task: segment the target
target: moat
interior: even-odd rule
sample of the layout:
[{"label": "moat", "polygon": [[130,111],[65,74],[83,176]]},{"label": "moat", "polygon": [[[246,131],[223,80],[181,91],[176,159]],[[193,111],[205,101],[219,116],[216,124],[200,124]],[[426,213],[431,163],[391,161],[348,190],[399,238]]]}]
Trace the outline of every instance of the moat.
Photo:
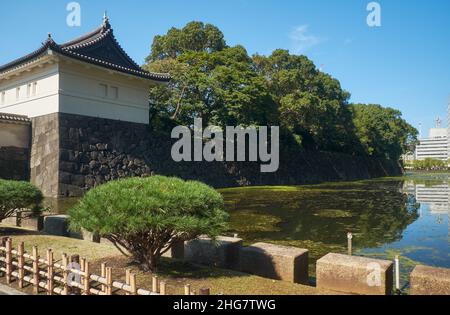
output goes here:
[{"label": "moat", "polygon": [[[310,251],[310,274],[315,275],[314,265],[317,259],[330,252],[347,253],[347,232],[353,232],[353,248],[356,255],[367,256],[392,260],[395,255],[400,255],[402,274],[402,285],[406,284],[408,275],[416,264],[450,268],[449,223],[450,174],[412,174],[404,177],[340,183],[329,183],[317,185],[276,187],[251,187],[220,190],[224,197],[227,209],[231,213],[230,234],[236,233],[248,244],[262,241],[305,248]],[[75,199],[65,199],[52,206],[62,212],[74,204]]]}]

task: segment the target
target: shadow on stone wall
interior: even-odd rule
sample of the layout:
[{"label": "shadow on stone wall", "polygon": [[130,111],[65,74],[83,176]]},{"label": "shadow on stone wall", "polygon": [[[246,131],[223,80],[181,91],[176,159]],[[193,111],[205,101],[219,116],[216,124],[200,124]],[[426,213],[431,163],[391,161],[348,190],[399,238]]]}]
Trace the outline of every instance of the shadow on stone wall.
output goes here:
[{"label": "shadow on stone wall", "polygon": [[29,150],[27,149],[11,147],[0,147],[0,179],[17,180],[29,180]]}]

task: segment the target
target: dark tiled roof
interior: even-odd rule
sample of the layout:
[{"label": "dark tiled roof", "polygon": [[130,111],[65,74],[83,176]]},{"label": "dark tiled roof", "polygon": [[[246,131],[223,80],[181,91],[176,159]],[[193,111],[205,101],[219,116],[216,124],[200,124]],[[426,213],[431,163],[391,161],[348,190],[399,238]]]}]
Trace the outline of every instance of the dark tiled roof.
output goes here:
[{"label": "dark tiled roof", "polygon": [[54,51],[62,55],[82,61],[136,76],[163,82],[170,81],[170,74],[153,73],[143,70],[138,64],[134,62],[122,48],[115,38],[109,21],[106,19],[101,27],[81,37],[61,45],[56,44],[50,36],[43,44],[41,48],[30,54],[5,65],[0,67],[0,72],[3,72],[40,56],[48,50]]},{"label": "dark tiled roof", "polygon": [[0,121],[10,121],[14,122],[27,123],[31,121],[27,116],[17,115],[14,114],[0,113]]}]

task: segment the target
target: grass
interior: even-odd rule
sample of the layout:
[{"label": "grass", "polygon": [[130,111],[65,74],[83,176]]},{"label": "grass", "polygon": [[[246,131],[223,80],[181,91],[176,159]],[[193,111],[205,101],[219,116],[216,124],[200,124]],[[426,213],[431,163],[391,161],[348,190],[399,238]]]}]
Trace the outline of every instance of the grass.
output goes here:
[{"label": "grass", "polygon": [[[206,287],[211,288],[211,294],[238,295],[302,295],[337,294],[333,292],[321,290],[314,287],[273,280],[234,271],[195,265],[185,262],[163,258],[158,273],[159,278],[166,281],[168,294],[183,294],[185,284],[190,284],[192,289],[197,291],[201,288]],[[147,289],[151,288],[153,274],[141,271],[134,265],[130,265],[128,259],[118,253],[114,246],[107,244],[99,244],[68,238],[44,235],[20,229],[0,228],[0,236],[12,236],[14,246],[21,242],[25,243],[26,250],[30,251],[33,246],[38,246],[40,255],[44,256],[46,251],[49,247],[54,251],[56,260],[62,253],[71,254],[79,254],[90,261],[94,272],[99,273],[101,263],[106,262],[108,266],[113,267],[113,276],[115,280],[124,280],[125,270],[129,268],[136,272],[138,286]],[[30,288],[26,288],[26,292],[30,293]],[[5,281],[1,277],[0,282]]]}]

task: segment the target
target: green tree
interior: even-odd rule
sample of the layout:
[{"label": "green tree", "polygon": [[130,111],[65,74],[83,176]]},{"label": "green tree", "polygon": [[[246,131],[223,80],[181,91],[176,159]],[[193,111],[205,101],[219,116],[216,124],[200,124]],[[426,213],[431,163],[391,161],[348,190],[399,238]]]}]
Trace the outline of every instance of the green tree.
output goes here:
[{"label": "green tree", "polygon": [[184,53],[191,51],[212,53],[213,52],[220,51],[227,47],[223,34],[216,26],[209,24],[205,24],[201,22],[194,21],[189,23],[182,29],[172,28],[164,36],[158,35],[154,38],[151,50],[151,54],[147,57],[147,62],[153,62],[158,60],[173,59]]},{"label": "green tree", "polygon": [[195,118],[202,118],[205,125],[280,125],[284,152],[296,152],[300,149],[321,150],[396,159],[403,153],[413,150],[416,140],[417,131],[401,118],[401,113],[392,109],[377,108],[376,105],[349,105],[350,94],[342,88],[338,80],[318,70],[312,61],[305,56],[292,55],[287,50],[277,49],[269,56],[255,55],[251,58],[243,46],[228,47],[222,32],[215,26],[198,22],[191,22],[181,29],[172,28],[165,35],[155,37],[146,66],[149,71],[170,73],[173,79],[169,84],[153,87],[150,91],[151,125],[170,129],[175,124],[190,126]]},{"label": "green tree", "polygon": [[427,158],[423,160],[415,160],[412,164],[413,169],[418,170],[430,171],[435,170],[433,171],[442,170],[448,170],[448,161],[444,161],[436,159],[431,158]]},{"label": "green tree", "polygon": [[221,126],[230,125],[265,125],[277,123],[278,113],[276,106],[267,89],[265,79],[254,71],[254,63],[243,46],[229,47],[227,46],[219,29],[214,26],[196,22],[192,22],[182,29],[171,29],[166,35],[155,37],[151,53],[147,59],[148,63],[145,67],[150,71],[171,73],[172,81],[166,86],[158,86],[150,89],[150,101],[152,118],[158,118],[171,119],[188,126],[192,124],[194,117],[202,118],[205,124],[213,124]]},{"label": "green tree", "polygon": [[147,178],[134,178],[110,182],[89,191],[74,208],[69,211],[71,218],[71,227],[76,230],[84,229],[90,232],[97,233],[111,241],[124,255],[132,258],[145,269],[156,271],[160,257],[171,248],[175,243],[193,239],[201,235],[208,235],[213,238],[225,229],[228,216],[224,210],[224,204],[222,196],[207,185],[197,182],[159,176],[155,176]]},{"label": "green tree", "polygon": [[385,108],[380,105],[373,105],[355,104],[350,106],[353,116],[353,123],[356,128],[356,132],[360,141],[364,148],[366,155],[385,158],[394,160],[398,160],[402,154],[406,153],[409,149],[417,140],[418,131],[404,120],[400,111],[390,108]]},{"label": "green tree", "polygon": [[252,62],[243,47],[238,46],[211,53],[190,51],[181,55],[176,59],[161,60],[148,65],[149,69],[153,71],[166,71],[172,75],[173,79],[169,85],[155,87],[150,90],[150,100],[152,111],[175,120],[185,125],[191,125],[195,116],[203,119],[205,124],[213,124],[221,126],[230,125],[266,125],[277,121],[277,108],[266,88],[266,84],[263,78],[256,74],[252,69]]},{"label": "green tree", "polygon": [[269,90],[279,108],[279,114],[282,118],[281,124],[293,133],[304,147],[312,149],[326,150],[353,153],[359,149],[358,142],[351,121],[351,115],[347,105],[350,94],[342,89],[338,80],[316,69],[314,63],[305,56],[292,55],[286,50],[277,49],[268,57],[257,55],[253,57],[256,71],[266,78]]},{"label": "green tree", "polygon": [[13,217],[17,215],[17,212],[25,209],[30,210],[33,214],[37,214],[42,210],[41,205],[43,198],[43,196],[40,190],[31,184],[27,182],[4,180],[0,179],[0,222],[9,217]]}]

